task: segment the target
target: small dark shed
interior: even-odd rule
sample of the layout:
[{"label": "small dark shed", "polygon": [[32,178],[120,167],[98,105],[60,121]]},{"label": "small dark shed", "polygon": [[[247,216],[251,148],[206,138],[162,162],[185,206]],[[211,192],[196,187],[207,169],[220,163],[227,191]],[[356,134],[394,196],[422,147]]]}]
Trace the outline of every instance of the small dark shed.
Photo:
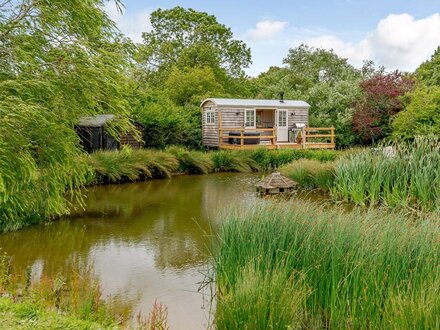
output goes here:
[{"label": "small dark shed", "polygon": [[[110,121],[114,120],[115,116],[111,114],[107,114],[105,115],[99,115],[81,118],[75,129],[80,138],[82,147],[86,152],[91,153],[98,150],[116,150],[122,145],[128,145],[134,148],[140,148],[144,145],[142,141],[136,141],[134,132],[129,132],[120,136],[120,142],[115,139],[112,135],[108,133],[106,127]],[[140,131],[142,137],[143,136],[144,126],[136,121],[134,125],[136,129]]]}]

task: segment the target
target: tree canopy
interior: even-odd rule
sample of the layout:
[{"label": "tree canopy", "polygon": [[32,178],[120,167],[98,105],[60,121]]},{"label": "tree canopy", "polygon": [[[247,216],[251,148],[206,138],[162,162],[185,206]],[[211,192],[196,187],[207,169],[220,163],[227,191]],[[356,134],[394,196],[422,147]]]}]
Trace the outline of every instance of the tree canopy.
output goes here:
[{"label": "tree canopy", "polygon": [[419,66],[416,71],[416,77],[423,83],[430,86],[435,85],[440,87],[440,45],[431,57],[431,59],[426,61]]},{"label": "tree canopy", "polygon": [[244,76],[243,69],[248,67],[251,62],[251,54],[250,50],[243,41],[233,39],[233,34],[230,28],[218,22],[215,16],[206,13],[180,7],[164,10],[160,8],[151,14],[150,20],[152,27],[151,31],[143,34],[144,43],[141,49],[140,60],[152,71],[165,71],[173,66],[181,68],[192,67],[209,67],[214,70],[223,69],[230,76],[235,77]]},{"label": "tree canopy", "polygon": [[358,135],[360,142],[366,143],[379,140],[390,135],[392,130],[391,123],[395,115],[404,109],[404,105],[402,102],[401,97],[414,88],[414,79],[410,76],[401,73],[396,71],[385,74],[378,74],[361,82],[362,96],[355,104],[355,111],[353,115],[353,129]]}]

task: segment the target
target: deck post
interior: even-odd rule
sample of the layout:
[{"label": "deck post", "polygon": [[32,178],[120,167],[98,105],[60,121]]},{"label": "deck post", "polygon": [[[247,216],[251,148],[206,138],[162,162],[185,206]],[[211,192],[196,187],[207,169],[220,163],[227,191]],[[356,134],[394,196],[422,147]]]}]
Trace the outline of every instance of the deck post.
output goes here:
[{"label": "deck post", "polygon": [[272,146],[276,147],[274,146],[276,146],[276,129],[274,128],[272,128]]},{"label": "deck post", "polygon": [[331,130],[331,143],[334,147],[335,141],[335,136],[334,131],[335,129],[332,125]]},{"label": "deck post", "polygon": [[306,148],[306,144],[307,132],[306,134],[307,128],[303,128],[301,132],[302,134],[302,145],[304,150]]},{"label": "deck post", "polygon": [[243,148],[244,142],[244,128],[242,128],[240,132],[240,142],[241,148]]},{"label": "deck post", "polygon": [[218,112],[218,116],[219,138],[219,146],[221,149],[223,142],[223,137],[222,120],[222,115],[221,111],[217,110]]}]

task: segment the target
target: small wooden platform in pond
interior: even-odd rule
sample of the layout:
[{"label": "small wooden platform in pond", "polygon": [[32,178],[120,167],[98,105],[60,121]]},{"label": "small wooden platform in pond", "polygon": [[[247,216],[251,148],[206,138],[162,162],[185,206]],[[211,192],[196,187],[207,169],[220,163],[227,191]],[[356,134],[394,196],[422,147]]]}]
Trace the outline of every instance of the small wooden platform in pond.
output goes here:
[{"label": "small wooden platform in pond", "polygon": [[261,194],[265,195],[282,194],[286,194],[293,193],[295,188],[297,184],[296,182],[282,175],[278,172],[275,172],[260,181],[256,185],[257,191]]}]

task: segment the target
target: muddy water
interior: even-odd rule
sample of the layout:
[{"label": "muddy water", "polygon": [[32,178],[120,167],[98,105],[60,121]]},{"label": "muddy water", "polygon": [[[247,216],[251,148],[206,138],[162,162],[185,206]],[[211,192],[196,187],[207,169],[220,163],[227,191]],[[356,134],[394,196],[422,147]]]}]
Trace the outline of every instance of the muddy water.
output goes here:
[{"label": "muddy water", "polygon": [[74,212],[69,219],[52,223],[46,226],[37,226],[20,231],[0,235],[0,248],[13,258],[14,272],[23,273],[30,265],[34,279],[45,275],[53,276],[59,273],[66,273],[73,262],[92,266],[101,283],[105,295],[120,297],[131,306],[133,315],[141,311],[147,315],[155,299],[167,306],[171,329],[206,329],[212,318],[209,308],[209,292],[198,291],[208,269],[210,236],[215,230],[218,213],[226,206],[251,202],[257,198],[253,186],[261,175],[251,174],[215,174],[207,175],[174,177],[170,180],[155,180],[142,183],[104,186],[91,188],[86,191],[87,210]]}]

